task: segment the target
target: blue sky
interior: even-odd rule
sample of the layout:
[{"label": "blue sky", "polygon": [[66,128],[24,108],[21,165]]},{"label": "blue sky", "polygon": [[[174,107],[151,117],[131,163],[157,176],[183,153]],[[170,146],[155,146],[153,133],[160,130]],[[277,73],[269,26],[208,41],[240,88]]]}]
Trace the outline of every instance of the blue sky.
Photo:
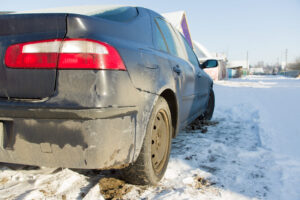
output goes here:
[{"label": "blue sky", "polygon": [[296,57],[300,57],[300,0],[208,0],[169,0],[171,1],[163,0],[64,0],[0,0],[0,10],[7,11],[16,11],[66,6],[83,5],[115,4],[126,5],[136,5],[146,7],[161,13],[182,10],[186,11],[188,22],[193,39],[203,44],[210,50],[214,52],[225,52],[230,60],[241,60],[246,59],[246,52],[249,51],[249,59],[251,64],[261,61],[268,63],[275,63],[278,61],[285,60],[285,49],[288,49],[288,61],[293,62]]}]

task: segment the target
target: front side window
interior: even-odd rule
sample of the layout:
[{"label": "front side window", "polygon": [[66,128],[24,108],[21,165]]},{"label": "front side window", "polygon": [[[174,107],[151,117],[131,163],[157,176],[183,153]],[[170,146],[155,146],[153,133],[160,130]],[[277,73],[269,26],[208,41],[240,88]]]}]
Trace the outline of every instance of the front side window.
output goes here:
[{"label": "front side window", "polygon": [[177,30],[170,25],[169,26],[170,30],[171,28],[171,32],[175,41],[176,49],[179,57],[186,60],[187,58],[187,57],[184,47],[183,41],[180,40],[180,37],[178,37],[178,33],[179,34]]},{"label": "front side window", "polygon": [[182,35],[183,34],[178,34],[182,41],[183,41],[185,48],[188,58],[189,61],[195,66],[199,66],[198,60],[194,52],[186,40]]},{"label": "front side window", "polygon": [[193,42],[194,51],[198,58],[203,58],[207,57],[201,49],[200,51],[200,49],[197,45],[197,44]]}]

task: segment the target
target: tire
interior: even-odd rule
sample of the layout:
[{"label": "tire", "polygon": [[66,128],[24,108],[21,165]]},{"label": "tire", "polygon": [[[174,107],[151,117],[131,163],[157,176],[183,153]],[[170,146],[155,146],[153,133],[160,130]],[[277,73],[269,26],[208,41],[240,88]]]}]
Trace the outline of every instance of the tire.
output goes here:
[{"label": "tire", "polygon": [[214,91],[211,89],[209,97],[208,104],[206,110],[203,115],[202,114],[201,120],[211,120],[211,119],[213,115],[215,104],[215,98]]},{"label": "tire", "polygon": [[142,147],[141,151],[136,161],[128,167],[121,170],[122,177],[126,182],[137,185],[156,185],[160,181],[164,174],[166,170],[168,163],[170,154],[172,133],[172,127],[171,116],[168,104],[164,98],[159,97],[156,104],[153,109],[150,119],[148,123],[146,133]]}]

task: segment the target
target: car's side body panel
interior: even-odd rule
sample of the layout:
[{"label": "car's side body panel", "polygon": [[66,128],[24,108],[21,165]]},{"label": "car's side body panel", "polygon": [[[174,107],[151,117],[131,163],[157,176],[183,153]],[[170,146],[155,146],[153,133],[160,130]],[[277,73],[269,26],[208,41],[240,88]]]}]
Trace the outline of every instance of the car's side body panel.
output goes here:
[{"label": "car's side body panel", "polygon": [[[213,82],[207,74],[202,70],[198,64],[194,65],[188,61],[188,52],[186,52],[183,42],[180,37],[178,31],[177,33],[177,37],[174,38],[178,44],[174,44],[179,46],[177,50],[181,52],[178,54],[183,54],[184,58],[172,55],[171,56],[171,52],[167,53],[166,59],[169,63],[170,69],[177,68],[182,72],[180,74],[172,73],[172,81],[175,86],[171,86],[172,90],[176,92],[177,99],[178,103],[178,121],[181,123],[178,123],[177,131],[183,128],[194,120],[204,112],[209,98],[209,93],[212,87]],[[158,18],[164,20],[160,15],[152,11],[149,11],[152,17],[152,32],[155,33],[155,29],[158,24],[154,21]],[[164,55],[164,51],[159,51],[159,56]],[[155,47],[155,38],[153,39]],[[152,36],[156,37],[156,33]],[[159,48],[157,45],[156,47],[158,50]],[[177,31],[174,28],[175,33]],[[167,63],[166,61],[163,63]]]}]

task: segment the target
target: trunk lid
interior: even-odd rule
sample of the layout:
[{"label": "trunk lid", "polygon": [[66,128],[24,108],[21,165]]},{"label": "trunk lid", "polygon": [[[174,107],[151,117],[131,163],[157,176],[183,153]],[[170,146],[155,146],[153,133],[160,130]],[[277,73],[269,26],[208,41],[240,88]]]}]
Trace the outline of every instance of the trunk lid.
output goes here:
[{"label": "trunk lid", "polygon": [[43,40],[56,39],[63,39],[66,34],[66,14],[10,14],[6,15],[0,15],[0,90],[0,98],[4,98],[8,99],[13,98],[28,99],[39,99],[48,97],[54,94],[56,85],[56,69],[20,69],[10,68],[5,65],[5,54],[8,47],[14,44]]}]

